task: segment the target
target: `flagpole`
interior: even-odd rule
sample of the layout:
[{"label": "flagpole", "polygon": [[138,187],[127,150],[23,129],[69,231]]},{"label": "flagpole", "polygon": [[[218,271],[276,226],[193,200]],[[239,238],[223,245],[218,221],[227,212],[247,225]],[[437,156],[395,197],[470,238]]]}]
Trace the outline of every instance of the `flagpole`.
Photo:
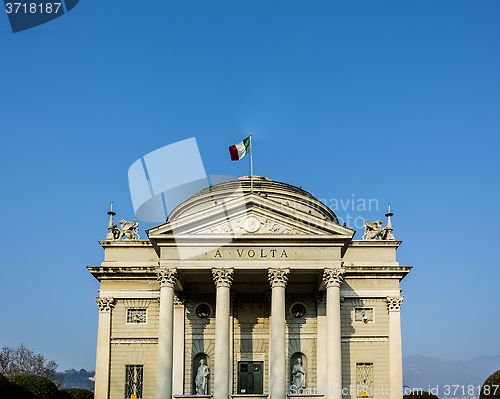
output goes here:
[{"label": "flagpole", "polygon": [[253,164],[252,147],[252,134],[249,134],[250,154],[251,173],[251,192],[253,192]]}]

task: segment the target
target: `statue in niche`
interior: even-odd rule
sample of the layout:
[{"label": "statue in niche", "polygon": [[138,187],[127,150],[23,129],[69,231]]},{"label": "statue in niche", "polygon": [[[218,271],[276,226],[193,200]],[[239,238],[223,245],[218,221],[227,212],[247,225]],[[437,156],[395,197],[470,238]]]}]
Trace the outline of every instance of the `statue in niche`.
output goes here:
[{"label": "statue in niche", "polygon": [[201,358],[200,362],[200,366],[199,366],[195,380],[196,390],[196,394],[199,395],[208,395],[208,381],[210,373],[209,367],[205,364],[205,360]]},{"label": "statue in niche", "polygon": [[305,388],[305,380],[306,374],[304,369],[302,365],[302,359],[299,357],[297,360],[297,362],[293,367],[291,375],[292,375],[292,386],[296,389]]}]

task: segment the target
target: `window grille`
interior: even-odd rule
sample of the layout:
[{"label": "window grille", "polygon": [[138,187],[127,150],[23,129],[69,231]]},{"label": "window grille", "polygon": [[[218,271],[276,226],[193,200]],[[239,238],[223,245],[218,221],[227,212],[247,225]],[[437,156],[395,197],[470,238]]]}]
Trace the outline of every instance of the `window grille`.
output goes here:
[{"label": "window grille", "polygon": [[356,387],[357,397],[366,398],[373,398],[373,363],[356,363]]},{"label": "window grille", "polygon": [[137,399],[142,399],[143,383],[143,365],[126,365],[126,387],[125,398],[130,399],[132,395],[136,395]]},{"label": "window grille", "polygon": [[373,308],[355,308],[355,321],[360,322],[369,322],[373,321]]},{"label": "window grille", "polygon": [[127,323],[146,323],[146,309],[127,309]]}]

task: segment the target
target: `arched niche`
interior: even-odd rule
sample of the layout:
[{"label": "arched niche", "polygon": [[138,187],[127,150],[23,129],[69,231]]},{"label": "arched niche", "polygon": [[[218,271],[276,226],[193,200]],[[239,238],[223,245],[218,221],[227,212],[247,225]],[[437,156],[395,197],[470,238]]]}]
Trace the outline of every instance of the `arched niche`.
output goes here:
[{"label": "arched niche", "polygon": [[[295,385],[296,388],[305,388],[307,385],[307,377],[308,379],[307,370],[307,357],[303,353],[299,352],[294,352],[290,359],[290,366],[289,370],[290,386]],[[295,381],[302,381],[302,386],[297,386]],[[302,373],[298,372],[299,364],[299,359],[300,362]],[[296,376],[294,378],[293,372],[295,371]],[[301,373],[303,376],[302,378],[300,377]]]},{"label": "arched niche", "polygon": [[204,353],[199,353],[194,356],[192,364],[193,369],[192,372],[192,395],[197,395],[196,386],[196,380],[201,363],[202,358],[204,360],[204,364],[209,368],[210,374],[208,378],[207,386],[208,392],[207,390],[207,394],[211,395],[210,388],[210,380],[212,372],[212,370],[210,362],[210,358]]}]

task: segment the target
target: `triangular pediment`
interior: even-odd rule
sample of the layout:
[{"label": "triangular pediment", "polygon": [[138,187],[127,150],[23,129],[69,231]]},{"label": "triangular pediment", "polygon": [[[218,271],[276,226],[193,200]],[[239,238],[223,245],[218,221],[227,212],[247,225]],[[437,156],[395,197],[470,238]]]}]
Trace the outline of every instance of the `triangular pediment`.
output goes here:
[{"label": "triangular pediment", "polygon": [[155,227],[146,231],[150,237],[156,237],[164,235],[220,235],[224,236],[261,235],[336,235],[351,239],[355,231],[328,220],[307,213],[249,192],[244,197],[213,205],[199,211]]}]

